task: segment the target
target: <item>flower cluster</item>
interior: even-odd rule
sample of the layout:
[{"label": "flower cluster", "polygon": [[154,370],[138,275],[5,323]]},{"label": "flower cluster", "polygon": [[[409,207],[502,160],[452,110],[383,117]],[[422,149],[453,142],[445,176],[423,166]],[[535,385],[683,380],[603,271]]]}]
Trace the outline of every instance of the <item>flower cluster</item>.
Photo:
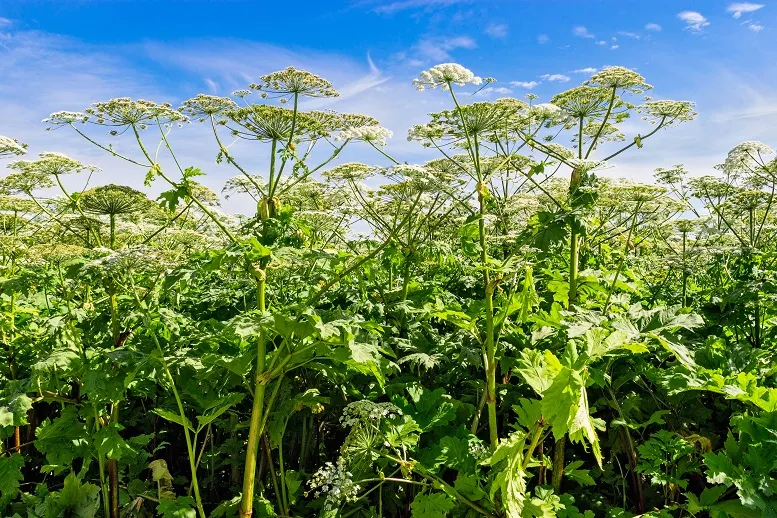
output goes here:
[{"label": "flower cluster", "polygon": [[83,247],[76,245],[61,243],[35,245],[28,250],[28,259],[33,262],[46,262],[55,264],[59,264],[73,259],[86,256],[90,251]]},{"label": "flower cluster", "polygon": [[207,118],[221,113],[228,110],[237,108],[237,104],[232,100],[228,98],[204,94],[199,94],[193,98],[184,101],[179,109],[180,112],[189,116],[193,117],[202,122]]},{"label": "flower cluster", "polygon": [[695,103],[688,101],[658,100],[647,102],[638,108],[638,111],[644,114],[643,119],[655,124],[661,120],[665,126],[668,125],[693,120],[697,114],[695,110]]},{"label": "flower cluster", "polygon": [[351,427],[363,421],[378,421],[383,419],[396,417],[402,415],[402,411],[395,405],[391,403],[378,403],[367,400],[362,400],[350,403],[344,408],[340,421],[343,427]]},{"label": "flower cluster", "polygon": [[586,173],[594,170],[601,169],[607,167],[607,163],[604,161],[600,161],[589,159],[571,158],[566,161],[570,166],[582,173]]},{"label": "flower cluster", "polygon": [[11,173],[0,180],[0,192],[8,194],[25,194],[29,195],[34,191],[38,189],[44,189],[52,187],[56,184],[47,174],[27,172]]},{"label": "flower cluster", "polygon": [[61,153],[49,152],[44,152],[39,155],[39,159],[34,161],[28,160],[18,161],[10,164],[8,168],[18,171],[23,174],[36,175],[40,174],[57,176],[67,174],[83,172],[90,172],[100,171],[97,167],[84,164]]},{"label": "flower cluster", "polygon": [[539,120],[551,120],[562,116],[563,112],[559,107],[553,104],[549,103],[543,103],[541,104],[533,105],[530,111],[532,116]]},{"label": "flower cluster", "polygon": [[352,127],[341,130],[336,138],[337,141],[350,140],[355,140],[362,141],[382,146],[385,146],[387,139],[392,137],[393,133],[389,130],[380,126],[374,125],[372,126]]},{"label": "flower cluster", "polygon": [[99,249],[96,251],[104,251],[106,255],[89,263],[85,268],[92,269],[96,269],[102,272],[112,275],[122,275],[126,273],[145,271],[143,272],[156,271],[168,265],[161,251],[144,245],[138,245],[115,251],[108,249]]},{"label": "flower cluster", "polygon": [[362,488],[353,482],[353,475],[346,468],[346,463],[343,457],[339,457],[336,464],[328,462],[316,471],[308,482],[309,490],[314,492],[314,496],[318,497],[323,494],[325,495],[325,501],[324,506],[327,510],[336,508],[339,504],[354,500]]},{"label": "flower cluster", "polygon": [[335,90],[330,82],[319,76],[304,70],[288,67],[288,68],[262,76],[260,82],[249,85],[249,89],[260,91],[263,97],[292,95],[314,97],[338,97],[339,93]]},{"label": "flower cluster", "polygon": [[103,102],[94,103],[91,107],[85,110],[89,117],[89,121],[97,124],[117,127],[132,126],[142,130],[151,125],[166,125],[174,123],[180,125],[188,121],[187,117],[168,103],[161,104],[145,100],[133,100],[127,97],[122,97]]},{"label": "flower cluster", "polygon": [[646,83],[644,78],[638,73],[624,67],[616,66],[610,66],[593,75],[590,80],[585,82],[586,85],[595,86],[611,89],[621,89],[636,94],[640,94],[647,90],[652,89],[652,86]]},{"label": "flower cluster", "polygon": [[22,155],[26,153],[26,145],[21,143],[14,139],[0,135],[0,157],[15,155]]},{"label": "flower cluster", "polygon": [[348,162],[336,166],[322,173],[324,177],[331,181],[346,180],[360,181],[374,174],[375,168],[362,163],[352,162]]},{"label": "flower cluster", "polygon": [[255,104],[242,108],[225,111],[225,116],[241,128],[231,128],[234,136],[251,140],[269,141],[273,140],[285,141],[292,137],[307,140],[314,140],[329,134],[330,129],[325,122],[331,122],[332,115],[325,112],[298,112],[277,106],[262,104]]},{"label": "flower cluster", "polygon": [[59,111],[53,113],[46,118],[44,118],[42,122],[54,125],[61,125],[72,124],[76,122],[83,123],[88,121],[89,117],[86,113],[69,111]]},{"label": "flower cluster", "polygon": [[764,160],[762,155],[770,155],[776,153],[773,149],[764,143],[757,141],[747,141],[739,144],[730,150],[723,165],[723,169],[730,172],[739,172],[752,170],[755,167],[763,166]]},{"label": "flower cluster", "polygon": [[100,186],[83,192],[79,198],[79,202],[84,211],[88,213],[102,215],[112,215],[129,214],[140,211],[154,204],[144,193],[126,186],[110,184],[111,185]]},{"label": "flower cluster", "polygon": [[456,63],[446,63],[437,65],[426,71],[421,72],[418,79],[412,80],[418,91],[423,91],[426,87],[435,88],[439,86],[444,90],[448,90],[452,84],[463,86],[468,84],[478,85],[484,82],[481,77],[476,76],[468,69]]}]

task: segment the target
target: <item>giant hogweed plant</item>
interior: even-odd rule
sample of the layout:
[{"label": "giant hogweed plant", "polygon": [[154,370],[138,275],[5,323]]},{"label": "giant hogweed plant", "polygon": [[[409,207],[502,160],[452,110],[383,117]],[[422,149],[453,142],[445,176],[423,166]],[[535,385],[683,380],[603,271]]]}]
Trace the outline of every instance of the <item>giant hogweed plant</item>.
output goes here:
[{"label": "giant hogweed plant", "polygon": [[[95,170],[61,154],[43,153],[38,160],[11,162],[12,173],[1,180],[3,361],[0,419],[4,449],[0,462],[0,507],[29,516],[228,516],[579,516],[705,512],[743,516],[772,510],[773,467],[756,459],[767,448],[773,404],[771,262],[773,167],[762,144],[748,142],[732,150],[718,177],[687,181],[676,168],[658,171],[665,187],[596,179],[595,173],[626,152],[636,152],[660,130],[694,118],[692,102],[637,100],[650,87],[636,72],[613,66],[544,104],[514,99],[467,103],[470,87],[489,83],[459,65],[445,63],[419,75],[418,89],[443,89],[452,104],[408,135],[440,155],[420,165],[404,164],[388,147],[389,132],[370,116],[304,109],[308,98],[338,95],[328,80],[292,68],[267,75],[228,98],[200,94],[180,106],[119,98],[76,112],[57,112],[46,119],[52,128],[66,126],[128,167],[168,186],[155,205],[135,189],[112,185],[68,191],[62,175]],[[204,171],[180,162],[174,150],[180,127],[195,121],[210,127],[215,158],[236,170],[222,192],[254,198],[257,212],[237,219],[221,213],[216,195],[197,181]],[[382,166],[338,161],[346,146],[357,141],[372,148]],[[618,127],[637,114],[654,127],[628,139]],[[244,166],[243,153],[264,147],[268,160],[259,172]],[[2,157],[22,155],[26,146],[2,137]],[[746,319],[730,309],[744,289],[757,294],[743,303]],[[699,249],[710,252],[706,268],[697,265]],[[730,420],[737,434],[723,443]],[[55,186],[62,195],[45,197]]]}]

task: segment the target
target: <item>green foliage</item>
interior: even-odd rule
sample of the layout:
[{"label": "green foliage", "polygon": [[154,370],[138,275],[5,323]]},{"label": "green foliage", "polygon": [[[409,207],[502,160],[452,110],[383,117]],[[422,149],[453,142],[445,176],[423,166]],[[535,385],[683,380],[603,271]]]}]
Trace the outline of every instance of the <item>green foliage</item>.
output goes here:
[{"label": "green foliage", "polygon": [[[116,184],[69,191],[59,176],[96,170],[64,155],[45,153],[35,160],[14,162],[0,189],[0,516],[109,518],[278,516],[464,518],[574,518],[652,516],[775,516],[777,512],[777,247],[775,238],[777,167],[764,143],[746,142],[729,151],[717,176],[687,178],[682,166],[657,170],[658,186],[599,176],[600,159],[612,163],[657,141],[659,131],[694,118],[693,102],[643,100],[650,87],[637,72],[612,66],[545,103],[512,99],[466,102],[480,78],[457,64],[444,64],[420,75],[416,87],[443,89],[451,104],[411,129],[408,138],[439,153],[439,157],[415,166],[391,155],[387,130],[370,116],[308,109],[307,97],[336,97],[331,83],[295,67],[268,74],[230,98],[201,94],[175,107],[122,97],[94,104],[83,113],[59,112],[46,119],[51,125],[77,126],[79,133],[161,193],[156,204],[140,191]],[[189,119],[205,123],[216,160],[239,175],[226,181],[224,193],[246,199],[256,212],[237,216],[200,182],[206,169],[183,163],[168,137]],[[355,142],[379,151],[377,165],[340,161]],[[6,137],[8,151],[18,155],[25,147]],[[649,124],[634,131],[636,114]]]}]

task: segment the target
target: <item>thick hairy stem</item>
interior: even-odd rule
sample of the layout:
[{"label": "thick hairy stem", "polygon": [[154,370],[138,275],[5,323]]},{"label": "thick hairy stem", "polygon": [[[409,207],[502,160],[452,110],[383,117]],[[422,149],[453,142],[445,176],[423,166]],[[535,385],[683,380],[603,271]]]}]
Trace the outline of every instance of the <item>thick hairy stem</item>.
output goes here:
[{"label": "thick hairy stem", "polygon": [[481,250],[481,261],[483,268],[483,279],[485,290],[485,317],[486,323],[485,340],[484,365],[486,372],[486,403],[488,415],[489,431],[489,440],[491,448],[495,449],[498,445],[498,433],[496,399],[496,357],[493,292],[494,288],[487,267],[488,260],[485,221],[486,206],[485,205],[484,184],[479,180],[478,187],[479,210],[480,214],[479,223],[479,239]]},{"label": "thick hairy stem", "polygon": [[[118,461],[113,459],[108,459],[107,464],[109,490],[110,512],[110,518],[120,518],[119,495],[119,486]],[[111,423],[118,423],[118,402],[114,402],[111,412]]]},{"label": "thick hairy stem", "polygon": [[553,455],[552,485],[555,493],[560,495],[563,478],[566,440],[566,435],[557,440],[554,446]]},{"label": "thick hairy stem", "polygon": [[570,249],[569,282],[568,305],[571,305],[577,301],[578,291],[578,285],[577,281],[579,262],[579,237],[576,231],[572,230],[570,237]]},{"label": "thick hairy stem", "polygon": [[[109,494],[108,485],[105,472],[105,459],[98,453],[97,455],[101,488],[101,499],[103,506],[103,512],[104,516],[109,517],[111,514],[111,508],[109,500]],[[94,407],[95,431],[99,431],[100,427],[100,419],[96,407]]]},{"label": "thick hairy stem", "polygon": [[109,245],[111,249],[115,249],[115,234],[116,224],[115,217],[114,213],[109,215],[110,221],[110,232]]},{"label": "thick hairy stem", "polygon": [[[266,384],[260,378],[266,368],[266,343],[264,333],[262,330],[258,338],[254,396],[250,420],[248,440],[243,478],[243,487],[240,511],[240,515],[247,517],[252,515],[257,460],[262,432],[263,415]],[[257,280],[258,307],[260,311],[265,311],[266,275],[264,271],[260,271]]]}]

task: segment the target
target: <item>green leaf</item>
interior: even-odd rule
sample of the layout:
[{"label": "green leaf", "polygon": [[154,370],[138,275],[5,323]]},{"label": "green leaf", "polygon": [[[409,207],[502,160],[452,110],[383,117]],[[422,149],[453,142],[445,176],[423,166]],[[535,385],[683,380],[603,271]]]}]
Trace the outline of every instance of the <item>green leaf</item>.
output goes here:
[{"label": "green leaf", "polygon": [[15,453],[10,456],[0,455],[0,502],[9,501],[16,497],[19,491],[20,482],[24,479],[21,470],[25,463],[23,456],[17,453]]},{"label": "green leaf", "polygon": [[35,447],[44,454],[49,465],[59,467],[51,469],[61,470],[70,466],[75,458],[84,457],[90,454],[90,446],[92,442],[89,437],[85,424],[78,419],[77,409],[73,405],[68,405],[62,411],[61,415],[53,420],[47,419],[36,428],[36,436]]},{"label": "green leaf", "polygon": [[551,425],[554,437],[558,440],[568,433],[571,441],[583,443],[587,441],[592,447],[594,456],[601,468],[602,464],[602,456],[594,421],[590,415],[585,381],[586,375],[585,371],[577,371],[563,366],[561,370],[554,379],[552,384],[543,392],[542,413],[547,422]]},{"label": "green leaf", "polygon": [[32,399],[22,393],[12,395],[5,406],[0,406],[0,427],[9,426],[22,426],[27,424],[27,413],[32,407]]},{"label": "green leaf", "polygon": [[94,440],[95,446],[99,454],[111,460],[119,460],[124,457],[137,455],[138,451],[123,439],[118,432],[123,428],[119,425],[114,423],[110,425],[102,428],[94,435]]},{"label": "green leaf", "polygon": [[191,422],[185,417],[182,419],[180,415],[176,413],[163,409],[158,408],[151,411],[164,419],[171,422],[178,424],[187,428],[190,430],[195,431]]},{"label": "green leaf", "polygon": [[453,500],[446,493],[434,493],[428,494],[418,493],[411,504],[412,518],[445,518],[455,505]]},{"label": "green leaf", "polygon": [[562,368],[560,361],[549,351],[542,353],[535,350],[525,349],[521,351],[521,358],[518,360],[516,370],[532,388],[539,394],[543,394],[553,382],[554,378],[558,375]]},{"label": "green leaf", "polygon": [[492,483],[489,495],[492,501],[498,491],[500,494],[506,518],[521,518],[526,499],[526,474],[523,468],[524,450],[527,436],[522,432],[515,432],[508,438],[501,440],[490,460],[491,467],[499,469]]},{"label": "green leaf", "polygon": [[459,473],[454,483],[454,489],[460,494],[469,500],[475,502],[484,499],[489,495],[481,488],[478,481],[478,477],[466,475]]},{"label": "green leaf", "polygon": [[157,513],[164,518],[196,518],[196,512],[194,508],[195,501],[192,497],[186,496],[181,496],[174,499],[161,499],[157,507]]},{"label": "green leaf", "polygon": [[100,502],[99,498],[100,490],[98,486],[89,483],[83,484],[78,480],[75,474],[71,472],[65,479],[63,488],[58,494],[57,502],[64,512],[59,516],[66,516],[78,518],[94,518],[99,507]]},{"label": "green leaf", "polygon": [[199,424],[199,429],[201,429],[219,417],[233,406],[241,401],[246,396],[242,393],[232,393],[220,399],[209,408],[205,416],[197,416],[196,418]]}]

